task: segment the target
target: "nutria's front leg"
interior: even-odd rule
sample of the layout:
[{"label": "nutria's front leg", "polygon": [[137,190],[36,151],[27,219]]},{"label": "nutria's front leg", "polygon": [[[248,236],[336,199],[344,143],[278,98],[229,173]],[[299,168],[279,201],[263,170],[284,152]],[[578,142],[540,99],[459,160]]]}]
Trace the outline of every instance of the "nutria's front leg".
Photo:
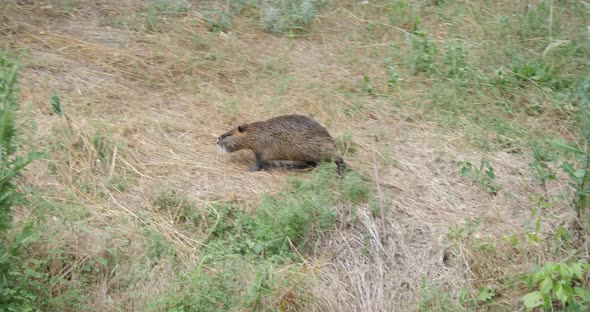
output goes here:
[{"label": "nutria's front leg", "polygon": [[337,158],[335,162],[337,166],[337,170],[339,178],[340,177],[342,177],[344,172],[347,168],[345,163],[344,162],[341,158]]},{"label": "nutria's front leg", "polygon": [[263,162],[261,157],[257,154],[255,154],[256,159],[256,163],[255,166],[250,168],[249,171],[253,172],[258,171],[262,169],[263,169]]}]

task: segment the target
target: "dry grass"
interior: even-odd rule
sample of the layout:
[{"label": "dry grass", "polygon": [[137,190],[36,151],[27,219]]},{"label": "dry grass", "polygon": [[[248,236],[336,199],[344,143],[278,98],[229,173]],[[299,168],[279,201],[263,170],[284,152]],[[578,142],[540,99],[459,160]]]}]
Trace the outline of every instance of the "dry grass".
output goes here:
[{"label": "dry grass", "polygon": [[[541,190],[530,174],[526,155],[497,150],[485,153],[468,144],[477,126],[464,119],[457,128],[447,129],[425,117],[431,113],[431,90],[439,78],[404,76],[404,86],[391,90],[381,82],[374,88],[385,97],[362,94],[363,74],[376,81],[387,81],[381,59],[390,53],[390,42],[399,42],[399,55],[407,55],[408,28],[390,25],[386,16],[377,14],[380,4],[365,10],[359,1],[348,1],[319,16],[311,31],[293,39],[268,35],[246,18],[236,18],[230,33],[209,33],[201,14],[196,10],[162,20],[160,32],[145,32],[137,21],[145,5],[142,1],[73,1],[73,8],[64,8],[69,2],[10,1],[0,6],[0,47],[21,55],[20,100],[30,109],[37,127],[34,139],[39,148],[49,147],[49,157],[30,166],[24,182],[39,192],[40,203],[50,203],[46,233],[47,244],[31,253],[42,256],[56,251],[70,258],[50,260],[50,274],[77,281],[85,265],[105,266],[87,282],[87,306],[95,311],[144,310],[149,299],[165,292],[179,264],[149,259],[145,252],[153,246],[153,233],[171,245],[180,263],[186,267],[198,263],[207,232],[184,230],[171,215],[152,213],[154,200],[160,190],[177,189],[195,202],[201,212],[214,203],[239,200],[253,206],[261,193],[279,191],[289,174],[281,171],[246,172],[254,157],[244,151],[227,156],[217,155],[214,138],[238,121],[250,121],[290,112],[309,114],[328,127],[335,137],[350,132],[357,152],[346,160],[378,184],[380,191],[377,198],[386,216],[383,221],[371,203],[338,207],[338,228],[319,242],[307,264],[320,281],[311,288],[316,300],[310,308],[319,311],[379,311],[414,310],[422,297],[422,279],[455,295],[463,288],[484,285],[499,287],[505,274],[523,272],[525,263],[555,258],[532,247],[523,252],[511,247],[503,237],[526,234],[522,226],[532,219],[531,194]],[[467,5],[460,24],[438,19],[434,6],[420,6],[424,27],[431,30],[435,41],[442,44],[457,34],[468,34],[473,42],[485,37],[487,29]],[[475,164],[486,155],[493,164],[503,191],[493,197],[459,174],[457,160],[469,160]],[[481,220],[473,235],[479,240],[492,240],[496,251],[472,251],[473,238],[450,243],[446,237],[450,227],[463,227],[466,220]],[[49,97],[59,94],[72,125],[50,112]],[[558,199],[549,199],[559,222],[566,222],[573,216]],[[488,62],[485,43],[473,47],[473,62]],[[554,121],[544,114],[529,124],[540,130]],[[550,195],[562,194],[566,189],[558,183],[550,184]],[[502,298],[504,304],[516,308],[518,297]],[[543,230],[550,235],[555,226],[543,223]],[[502,12],[485,11],[483,15],[501,16]],[[31,211],[22,211],[21,218],[32,218]],[[53,296],[66,290],[51,289]],[[507,13],[518,4],[506,6]],[[195,1],[195,8],[205,4]]]}]

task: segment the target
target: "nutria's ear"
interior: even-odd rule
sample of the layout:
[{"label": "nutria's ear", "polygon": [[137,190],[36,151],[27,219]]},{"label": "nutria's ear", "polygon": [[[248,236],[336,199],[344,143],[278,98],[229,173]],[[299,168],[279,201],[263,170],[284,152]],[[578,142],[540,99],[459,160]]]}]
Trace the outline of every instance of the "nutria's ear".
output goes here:
[{"label": "nutria's ear", "polygon": [[242,124],[238,126],[238,130],[241,134],[242,133],[247,130],[248,126],[247,124]]}]

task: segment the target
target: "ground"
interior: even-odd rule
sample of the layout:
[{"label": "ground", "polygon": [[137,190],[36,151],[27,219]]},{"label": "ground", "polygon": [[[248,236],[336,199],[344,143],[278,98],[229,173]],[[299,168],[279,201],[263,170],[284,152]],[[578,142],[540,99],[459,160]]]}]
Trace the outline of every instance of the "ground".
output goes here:
[{"label": "ground", "polygon": [[[32,219],[43,230],[25,254],[28,259],[45,259],[43,272],[51,279],[49,294],[40,299],[48,310],[138,311],[180,309],[181,304],[171,299],[193,282],[190,272],[207,266],[214,284],[217,269],[204,249],[217,234],[218,221],[211,228],[210,211],[228,203],[254,215],[266,196],[289,196],[291,180],[310,180],[335,168],[298,172],[279,170],[248,172],[255,159],[249,150],[222,156],[215,145],[215,138],[235,125],[290,113],[307,114],[323,124],[337,141],[347,163],[370,193],[360,201],[340,199],[341,185],[330,190],[336,222],[299,253],[297,244],[290,245],[300,259],[272,264],[268,270],[294,283],[270,286],[271,299],[260,299],[268,310],[293,311],[506,310],[523,309],[521,298],[528,290],[523,286],[506,286],[510,278],[546,262],[587,258],[587,239],[570,248],[551,241],[560,227],[575,223],[575,211],[568,206],[572,191],[558,165],[550,165],[558,174],[544,189],[531,170],[535,143],[554,137],[579,140],[576,117],[579,101],[572,95],[590,61],[586,27],[588,15],[581,4],[566,4],[559,1],[481,1],[322,1],[307,1],[318,6],[312,20],[300,28],[270,34],[265,28],[263,2],[165,1],[52,1],[10,1],[0,5],[0,46],[19,62],[19,100],[27,145],[47,154],[29,165],[19,185],[29,190],[27,203],[15,209],[16,225]],[[249,299],[215,306],[219,309],[256,311],[262,309]],[[477,168],[487,160],[495,173],[491,180],[468,169],[467,161]],[[250,293],[253,285],[244,282],[224,295]],[[52,96],[58,96],[64,117],[52,110]],[[479,301],[482,290],[491,289],[492,296]],[[540,242],[526,241],[532,232],[540,236]],[[207,221],[186,222],[197,215]]]}]

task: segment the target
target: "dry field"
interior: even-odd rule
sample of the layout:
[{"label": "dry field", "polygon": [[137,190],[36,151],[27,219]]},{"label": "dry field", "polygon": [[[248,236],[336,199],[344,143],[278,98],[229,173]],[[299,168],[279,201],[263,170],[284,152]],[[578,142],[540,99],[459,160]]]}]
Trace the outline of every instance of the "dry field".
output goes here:
[{"label": "dry field", "polygon": [[[588,261],[588,223],[571,208],[573,190],[559,164],[535,155],[538,150],[557,155],[543,142],[558,136],[585,148],[579,118],[583,113],[575,91],[588,73],[590,9],[575,1],[302,1],[316,8],[302,27],[274,29],[268,7],[281,1],[4,0],[0,5],[0,47],[19,63],[19,104],[25,147],[47,152],[43,158],[30,164],[18,183],[27,201],[14,209],[15,225],[8,235],[15,235],[27,223],[33,222],[33,240],[22,250],[20,269],[33,296],[16,300],[32,310],[56,311],[404,311],[524,310],[522,297],[532,289],[518,280],[520,275],[548,262]],[[221,156],[215,145],[216,137],[237,124],[289,113],[308,114],[325,126],[336,139],[352,171],[340,181],[332,164],[305,173],[280,170],[247,172],[254,160],[249,150]],[[283,235],[281,248],[276,252],[273,224],[290,229],[301,222],[306,237]],[[533,160],[539,158],[556,177],[544,179],[535,174]],[[293,216],[284,210],[306,211],[308,202],[326,215]],[[51,109],[58,97],[64,116]],[[326,229],[315,220],[331,220]],[[588,275],[577,283],[588,286]]]}]

